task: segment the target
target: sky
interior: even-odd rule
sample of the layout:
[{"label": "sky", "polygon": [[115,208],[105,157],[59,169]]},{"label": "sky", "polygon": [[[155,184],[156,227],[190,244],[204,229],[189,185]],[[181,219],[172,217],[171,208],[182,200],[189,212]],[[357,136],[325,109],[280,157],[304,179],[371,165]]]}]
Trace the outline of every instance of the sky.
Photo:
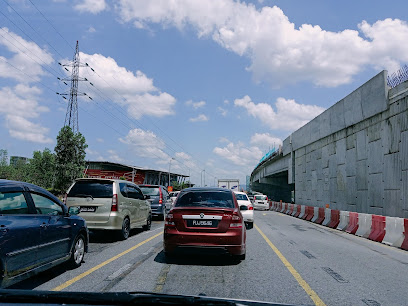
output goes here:
[{"label": "sky", "polygon": [[10,155],[31,157],[34,150],[54,149],[57,135],[65,121],[67,102],[60,94],[69,93],[70,83],[59,79],[70,79],[72,70],[70,66],[78,40],[81,61],[79,89],[79,114],[79,131],[85,136],[88,147],[86,160],[102,160],[167,171],[188,175],[195,184],[215,185],[217,179],[236,178],[243,184],[264,154],[280,145],[286,137],[383,70],[393,73],[408,62],[408,45],[407,0],[397,0],[390,3],[376,0],[336,1],[255,0],[251,1],[216,0],[72,0],[0,0],[0,149],[6,149]]}]

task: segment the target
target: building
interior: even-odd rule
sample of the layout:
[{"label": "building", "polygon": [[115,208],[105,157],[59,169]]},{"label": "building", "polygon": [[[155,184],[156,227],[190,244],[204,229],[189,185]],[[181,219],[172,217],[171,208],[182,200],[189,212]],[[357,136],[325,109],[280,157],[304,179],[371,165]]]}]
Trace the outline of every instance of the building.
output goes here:
[{"label": "building", "polygon": [[[126,180],[131,181],[137,184],[148,184],[169,186],[169,172],[149,169],[106,161],[87,161],[84,172],[84,177],[93,178],[125,179]],[[188,176],[170,172],[170,182],[174,182],[181,183],[185,182]]]}]

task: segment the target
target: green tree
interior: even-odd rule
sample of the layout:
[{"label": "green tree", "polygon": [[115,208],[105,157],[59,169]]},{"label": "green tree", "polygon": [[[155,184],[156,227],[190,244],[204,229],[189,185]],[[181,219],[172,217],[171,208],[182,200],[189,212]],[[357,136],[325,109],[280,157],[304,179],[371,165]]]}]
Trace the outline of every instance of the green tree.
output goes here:
[{"label": "green tree", "polygon": [[9,176],[7,179],[18,181],[31,182],[30,167],[29,163],[26,163],[26,162],[22,160],[18,160],[16,165],[9,165]]},{"label": "green tree", "polygon": [[57,137],[57,143],[55,149],[56,178],[54,187],[61,192],[65,192],[74,179],[82,176],[85,166],[85,158],[86,154],[85,151],[88,146],[87,145],[84,136],[80,133],[74,134],[69,126],[64,126],[60,131]]},{"label": "green tree", "polygon": [[9,179],[10,177],[11,168],[8,163],[8,151],[4,149],[0,149],[0,179]]},{"label": "green tree", "polygon": [[55,178],[56,170],[55,155],[46,147],[43,152],[39,151],[34,151],[33,156],[29,164],[30,182],[34,184],[38,185],[44,188],[49,189],[53,187]]},{"label": "green tree", "polygon": [[178,181],[174,181],[170,184],[173,186],[173,190],[176,191],[181,191],[183,189],[190,187],[190,182],[188,181],[181,183],[176,182]]}]

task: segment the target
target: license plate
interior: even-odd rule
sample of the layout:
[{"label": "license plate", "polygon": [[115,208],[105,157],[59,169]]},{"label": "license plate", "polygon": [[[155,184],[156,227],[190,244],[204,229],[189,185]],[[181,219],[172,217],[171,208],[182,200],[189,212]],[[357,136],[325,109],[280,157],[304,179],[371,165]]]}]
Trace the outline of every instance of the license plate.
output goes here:
[{"label": "license plate", "polygon": [[187,226],[190,227],[217,227],[218,223],[218,220],[187,220]]},{"label": "license plate", "polygon": [[94,212],[96,211],[96,207],[87,207],[81,206],[80,208],[80,212]]}]

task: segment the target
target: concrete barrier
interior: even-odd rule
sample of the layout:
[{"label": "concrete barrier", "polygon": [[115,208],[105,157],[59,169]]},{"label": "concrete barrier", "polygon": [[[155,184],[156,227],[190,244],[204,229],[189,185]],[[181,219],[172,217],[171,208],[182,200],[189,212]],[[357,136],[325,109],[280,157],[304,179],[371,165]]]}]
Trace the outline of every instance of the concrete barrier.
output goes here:
[{"label": "concrete barrier", "polygon": [[339,230],[343,231],[347,228],[349,221],[349,211],[340,211],[340,222],[338,226],[337,225],[337,230]]},{"label": "concrete barrier", "polygon": [[325,218],[323,222],[322,221],[322,225],[327,226],[327,225],[331,220],[331,209],[327,208],[325,210]]},{"label": "concrete barrier", "polygon": [[356,235],[367,239],[371,232],[372,219],[372,215],[371,214],[367,214],[359,213],[358,216],[358,229],[355,234]]},{"label": "concrete barrier", "polygon": [[322,207],[318,209],[318,217],[316,221],[315,222],[315,223],[320,224],[322,224],[325,219],[325,208]]},{"label": "concrete barrier", "polygon": [[358,229],[359,226],[358,221],[358,213],[356,212],[350,212],[349,215],[349,222],[348,226],[345,231],[351,234],[355,234]]},{"label": "concrete barrier", "polygon": [[376,215],[372,215],[372,227],[371,232],[368,238],[368,239],[379,242],[383,242],[382,241],[385,235],[385,221],[386,217],[384,216]]},{"label": "concrete barrier", "polygon": [[298,214],[298,218],[302,219],[305,214],[305,207],[306,209],[305,205],[301,205],[301,211],[299,215]]},{"label": "concrete barrier", "polygon": [[302,219],[306,220],[307,216],[308,218],[309,212],[309,207],[311,206],[305,206],[305,213],[302,218]]},{"label": "concrete barrier", "polygon": [[295,214],[294,213],[294,217],[297,217],[298,218],[301,213],[301,209],[302,205],[297,205],[297,210]]},{"label": "concrete barrier", "polygon": [[314,207],[313,216],[313,218],[309,221],[316,223],[314,222],[318,219],[319,215],[318,216],[319,211],[319,207]]},{"label": "concrete barrier", "polygon": [[295,216],[295,215],[297,212],[297,206],[299,205],[295,204],[292,204],[295,205],[293,207],[293,211],[291,215],[291,216]]},{"label": "concrete barrier", "polygon": [[309,206],[308,214],[305,219],[305,220],[310,221],[311,221],[312,217],[313,219],[314,213],[314,208],[313,206]]},{"label": "concrete barrier", "polygon": [[407,250],[408,250],[408,219],[404,219],[404,234],[405,238],[401,246],[402,249]]},{"label": "concrete barrier", "polygon": [[385,234],[384,239],[383,237],[382,243],[392,246],[399,247],[401,246],[403,242],[405,237],[404,234],[404,220],[403,218],[391,217],[386,217]]},{"label": "concrete barrier", "polygon": [[282,214],[286,209],[286,203],[282,202],[282,207],[280,211]]},{"label": "concrete barrier", "polygon": [[288,211],[287,209],[286,214],[291,215],[291,214],[293,211],[293,204],[288,204]]},{"label": "concrete barrier", "polygon": [[331,228],[337,228],[340,222],[340,211],[338,210],[331,210],[331,219],[327,226]]}]

